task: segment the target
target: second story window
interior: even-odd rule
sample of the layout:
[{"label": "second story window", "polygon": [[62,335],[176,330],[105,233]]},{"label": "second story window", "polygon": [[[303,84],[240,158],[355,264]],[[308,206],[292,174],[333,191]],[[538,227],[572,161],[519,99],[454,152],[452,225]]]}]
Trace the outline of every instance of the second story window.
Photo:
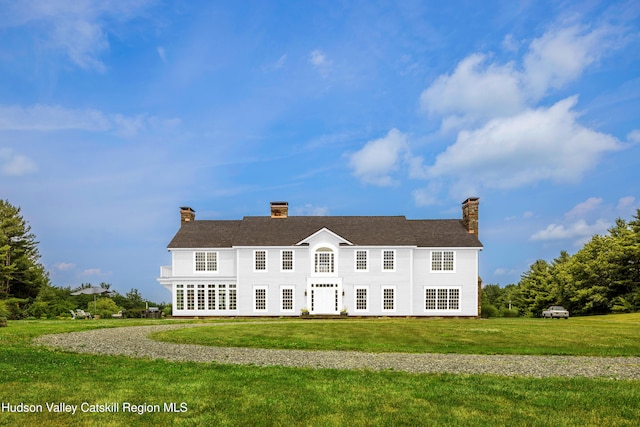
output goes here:
[{"label": "second story window", "polygon": [[448,271],[452,272],[455,271],[455,258],[454,251],[431,251],[431,271]]},{"label": "second story window", "polygon": [[254,270],[257,271],[266,271],[266,251],[262,250],[257,250],[255,251],[254,252]]},{"label": "second story window", "polygon": [[281,264],[282,271],[293,271],[293,251],[291,250],[283,250],[281,253],[282,266]]},{"label": "second story window", "polygon": [[218,256],[217,252],[195,252],[195,272],[203,272],[208,271],[212,272],[218,271]]},{"label": "second story window", "polygon": [[395,251],[393,250],[383,250],[383,263],[382,267],[383,271],[395,271]]},{"label": "second story window", "polygon": [[355,255],[355,270],[358,271],[368,271],[368,259],[367,254],[368,254],[367,250],[356,250]]},{"label": "second story window", "polygon": [[321,248],[316,251],[315,256],[315,273],[334,273],[334,254],[332,250],[328,248]]}]

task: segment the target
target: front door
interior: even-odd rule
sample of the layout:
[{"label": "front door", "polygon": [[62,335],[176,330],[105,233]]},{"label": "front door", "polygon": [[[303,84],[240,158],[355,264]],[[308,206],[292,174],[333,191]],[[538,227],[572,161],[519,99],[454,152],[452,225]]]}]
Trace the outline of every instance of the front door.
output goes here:
[{"label": "front door", "polygon": [[339,288],[337,283],[312,283],[310,286],[310,314],[337,314],[340,306],[340,301]]}]

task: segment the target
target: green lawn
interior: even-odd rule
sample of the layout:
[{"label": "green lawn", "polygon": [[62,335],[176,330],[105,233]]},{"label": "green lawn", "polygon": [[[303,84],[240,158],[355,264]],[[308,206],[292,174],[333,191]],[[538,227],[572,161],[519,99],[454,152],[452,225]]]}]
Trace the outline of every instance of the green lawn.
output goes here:
[{"label": "green lawn", "polygon": [[640,356],[640,314],[629,314],[565,319],[527,319],[523,318],[471,319],[370,319],[310,321],[289,321],[258,324],[235,323],[204,328],[175,330],[154,334],[155,339],[177,343],[189,343],[214,346],[292,349],[343,350],[378,352],[494,354],[609,356]]},{"label": "green lawn", "polygon": [[[0,403],[42,405],[43,413],[0,413],[0,425],[29,426],[98,425],[102,426],[139,425],[300,425],[452,425],[475,426],[498,425],[531,426],[636,426],[640,415],[640,381],[618,381],[602,379],[568,378],[535,379],[529,378],[508,378],[488,375],[410,374],[395,372],[346,371],[183,363],[67,353],[29,345],[32,338],[45,333],[66,332],[97,327],[156,323],[168,321],[30,321],[10,322],[8,327],[0,329]],[[629,334],[629,324],[637,324],[638,316],[629,315],[537,322],[539,328],[573,328],[582,322],[607,323],[610,333],[620,329],[622,337]],[[421,320],[423,326],[461,322],[459,328],[499,330],[498,321]],[[76,415],[47,412],[46,402],[64,402],[79,406]],[[94,405],[104,405],[113,402],[118,403],[119,411],[112,413],[79,412]],[[124,411],[125,404],[158,406],[162,411],[142,413]],[[164,412],[164,403],[184,403],[185,412]],[[307,321],[290,321],[291,325],[303,324],[303,328],[317,328],[321,324]],[[486,332],[487,347],[493,339],[497,332]],[[514,319],[529,328],[534,328],[527,319]],[[251,325],[259,329],[281,325],[274,325]],[[397,328],[414,321],[400,320]],[[386,328],[389,321],[379,321],[380,328]],[[352,322],[334,322],[338,328]],[[378,322],[371,321],[368,327],[376,329]],[[380,344],[381,349],[390,344]]]}]

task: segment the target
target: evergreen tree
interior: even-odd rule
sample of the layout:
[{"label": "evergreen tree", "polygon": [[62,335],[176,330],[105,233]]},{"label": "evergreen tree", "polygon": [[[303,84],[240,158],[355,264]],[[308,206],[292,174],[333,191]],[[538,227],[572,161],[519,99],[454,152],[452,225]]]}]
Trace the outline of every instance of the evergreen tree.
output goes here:
[{"label": "evergreen tree", "polygon": [[35,238],[30,226],[20,213],[20,208],[12,205],[7,200],[0,200],[0,298],[6,298],[12,296],[19,298],[35,298],[41,286],[48,284],[49,280],[47,272],[38,261],[40,257]]}]

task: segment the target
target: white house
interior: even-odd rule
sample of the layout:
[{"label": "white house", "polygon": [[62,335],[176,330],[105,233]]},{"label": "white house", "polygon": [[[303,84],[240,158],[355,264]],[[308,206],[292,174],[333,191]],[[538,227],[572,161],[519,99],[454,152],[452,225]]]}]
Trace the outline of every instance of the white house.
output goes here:
[{"label": "white house", "polygon": [[181,208],[181,227],[168,245],[173,265],[161,267],[158,282],[172,292],[173,316],[299,316],[302,310],[308,310],[311,315],[336,315],[345,311],[354,316],[479,316],[479,298],[478,255],[483,246],[478,238],[478,198],[468,198],[462,205],[462,219],[430,220],[409,220],[402,216],[288,216],[288,202],[272,202],[270,216],[245,217],[241,220],[195,220],[195,210],[188,207]]}]

